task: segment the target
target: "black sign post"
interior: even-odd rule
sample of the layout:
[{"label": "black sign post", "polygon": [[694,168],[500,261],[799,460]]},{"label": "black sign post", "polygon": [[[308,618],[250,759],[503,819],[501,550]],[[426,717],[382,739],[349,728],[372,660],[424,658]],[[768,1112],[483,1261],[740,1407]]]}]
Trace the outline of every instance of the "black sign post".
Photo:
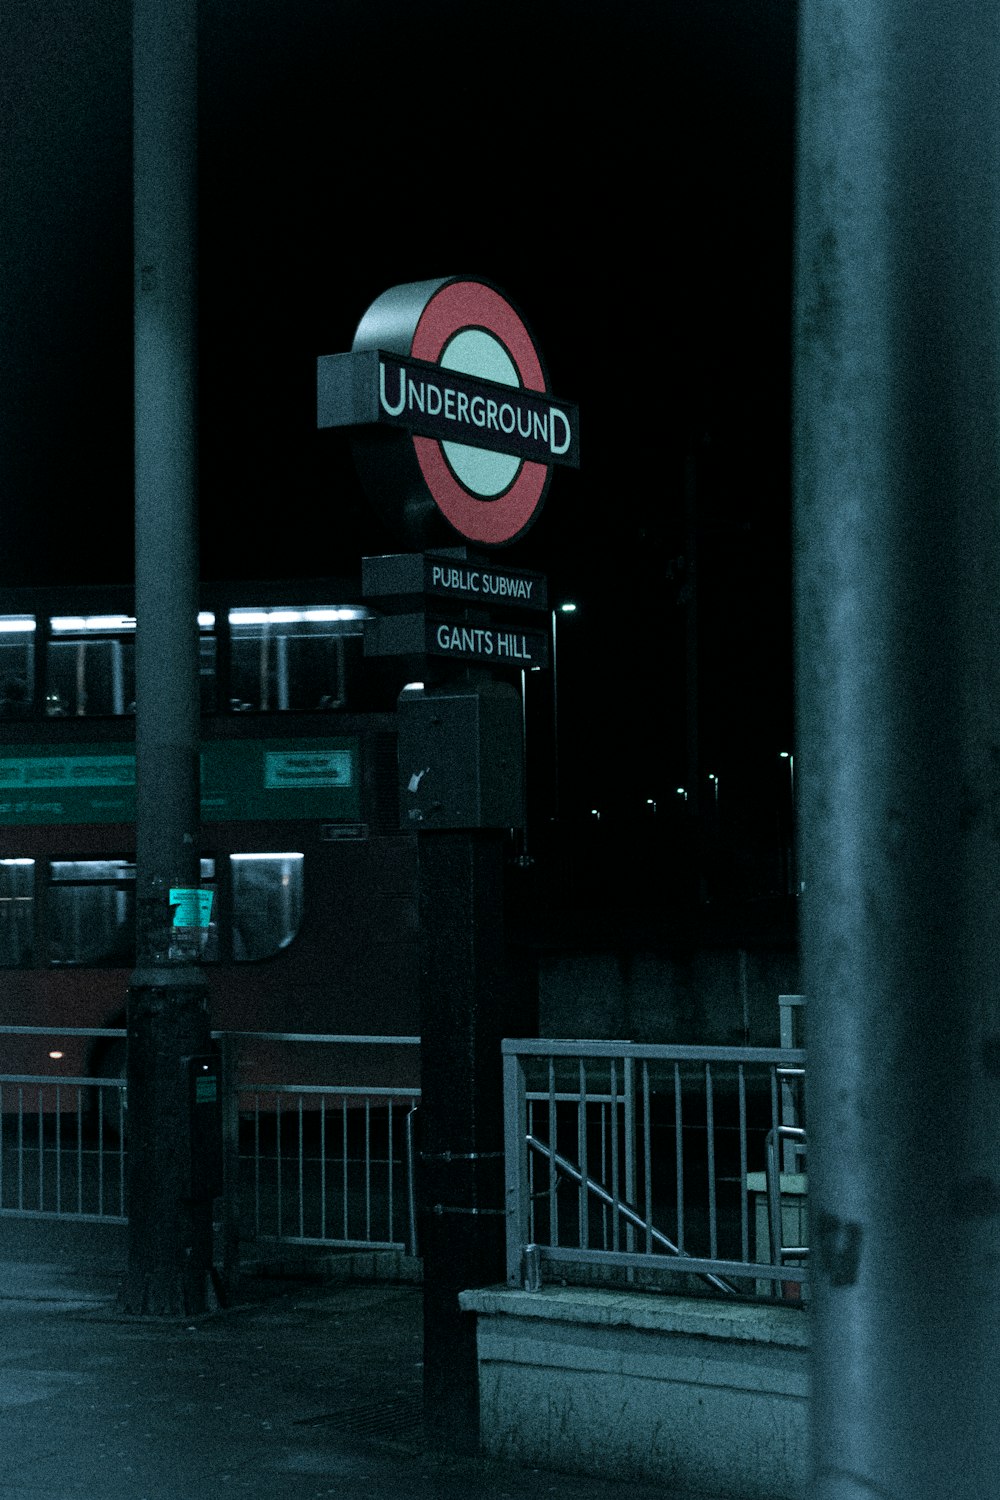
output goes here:
[{"label": "black sign post", "polygon": [[[474,1451],[478,1443],[478,1371],[474,1321],[459,1309],[458,1294],[469,1287],[494,1283],[504,1276],[503,1108],[500,1059],[503,1036],[533,1034],[537,1026],[533,978],[508,950],[503,917],[507,902],[509,830],[524,826],[522,703],[511,683],[495,680],[492,670],[547,663],[547,635],[524,622],[524,607],[547,608],[546,579],[495,567],[463,549],[447,557],[415,555],[364,559],[364,593],[390,611],[366,622],[365,654],[398,655],[419,663],[425,686],[405,689],[399,700],[399,770],[402,825],[418,834],[421,1018],[421,1093],[417,1195],[419,1240],[424,1270],[424,1417],[429,1441],[450,1451]],[[480,605],[486,597],[521,607],[522,619],[501,623]]]},{"label": "black sign post", "polygon": [[421,1093],[417,1190],[419,1243],[424,1275],[424,1411],[428,1441],[450,1451],[475,1451],[479,1438],[478,1371],[474,1321],[459,1308],[459,1292],[503,1279],[505,1227],[501,1045],[504,1036],[533,1034],[537,1026],[534,976],[512,956],[504,930],[508,838],[524,820],[523,703],[507,677],[548,662],[548,637],[529,618],[549,611],[545,577],[500,564],[472,548],[503,546],[521,536],[539,514],[554,464],[580,462],[577,408],[552,396],[540,357],[521,317],[496,287],[478,280],[450,278],[395,287],[378,298],[362,319],[350,354],[322,357],[317,367],[317,426],[349,428],[359,472],[373,502],[412,548],[435,549],[363,560],[363,592],[381,612],[366,624],[365,655],[399,657],[423,682],[399,694],[399,769],[402,824],[418,836],[421,1026]]}]

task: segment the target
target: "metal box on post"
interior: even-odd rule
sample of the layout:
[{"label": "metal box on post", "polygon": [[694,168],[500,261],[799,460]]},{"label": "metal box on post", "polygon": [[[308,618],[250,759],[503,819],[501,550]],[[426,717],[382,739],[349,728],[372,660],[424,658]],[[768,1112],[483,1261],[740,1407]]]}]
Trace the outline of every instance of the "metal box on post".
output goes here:
[{"label": "metal box on post", "polygon": [[523,827],[524,805],[522,750],[523,730],[521,701],[513,687],[502,681],[456,683],[435,691],[405,690],[398,703],[401,824],[406,830],[501,828]]}]

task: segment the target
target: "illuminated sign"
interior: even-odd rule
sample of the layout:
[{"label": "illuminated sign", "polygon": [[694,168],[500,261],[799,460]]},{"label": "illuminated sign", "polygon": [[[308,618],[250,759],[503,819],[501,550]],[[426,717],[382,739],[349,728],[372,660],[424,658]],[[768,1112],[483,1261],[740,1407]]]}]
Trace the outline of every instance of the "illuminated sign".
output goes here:
[{"label": "illuminated sign", "polygon": [[425,655],[477,662],[497,667],[544,667],[548,665],[548,638],[545,632],[513,626],[469,623],[432,617],[420,612],[395,615],[387,615],[366,623],[365,652],[370,656]]},{"label": "illuminated sign", "polygon": [[401,596],[421,597],[426,595],[544,612],[548,610],[547,580],[544,574],[494,565],[471,564],[465,560],[453,560],[443,552],[424,554],[392,554],[362,558],[362,591],[365,598],[387,600]]},{"label": "illuminated sign", "polygon": [[[237,821],[302,818],[356,822],[361,814],[357,740],[352,737],[308,741],[285,739],[210,741],[201,746],[201,818],[206,821]],[[75,746],[72,755],[53,745],[0,746],[0,827],[57,824],[129,823],[135,820],[135,751],[130,743]]]},{"label": "illuminated sign", "polygon": [[489,546],[505,545],[524,533],[540,514],[554,464],[579,465],[579,420],[576,406],[551,395],[539,351],[521,316],[497,288],[479,279],[449,278],[397,286],[376,299],[359,324],[350,354],[320,357],[317,366],[317,426],[350,428],[359,471],[373,502],[413,545],[426,546],[443,534],[441,521],[468,542]]}]

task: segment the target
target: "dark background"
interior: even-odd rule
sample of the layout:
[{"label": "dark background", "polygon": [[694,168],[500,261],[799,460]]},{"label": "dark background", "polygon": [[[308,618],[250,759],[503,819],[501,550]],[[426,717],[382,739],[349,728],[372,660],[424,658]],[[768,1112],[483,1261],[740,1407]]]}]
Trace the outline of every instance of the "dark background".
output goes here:
[{"label": "dark background", "polygon": [[[791,0],[651,0],[611,8],[577,0],[519,0],[493,8],[436,0],[418,6],[369,0],[204,0],[200,12],[200,503],[203,577],[219,580],[357,575],[362,554],[399,549],[365,502],[341,434],[313,430],[315,356],[347,349],[366,306],[388,285],[440,275],[481,274],[501,285],[525,315],[547,360],[554,391],[581,406],[582,469],[556,471],[542,518],[505,560],[548,572],[552,597],[577,600],[580,611],[560,627],[560,795],[565,818],[626,827],[690,811],[717,773],[735,886],[761,896],[785,883],[780,857],[792,725],[789,518],[790,335],[795,14]],[[0,585],[132,580],[130,8],[119,0],[6,0],[3,35],[0,470]],[[549,687],[531,683],[539,723]]]}]

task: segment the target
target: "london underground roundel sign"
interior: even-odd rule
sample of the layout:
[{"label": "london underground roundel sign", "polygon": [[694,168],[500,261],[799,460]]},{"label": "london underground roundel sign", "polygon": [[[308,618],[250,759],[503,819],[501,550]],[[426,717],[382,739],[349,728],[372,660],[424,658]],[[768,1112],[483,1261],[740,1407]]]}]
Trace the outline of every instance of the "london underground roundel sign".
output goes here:
[{"label": "london underground roundel sign", "polygon": [[552,397],[540,353],[522,317],[498,288],[481,279],[457,277],[399,285],[378,297],[362,318],[349,355],[325,356],[318,361],[318,426],[350,426],[358,468],[374,503],[411,543],[425,547],[449,532],[480,546],[503,546],[524,533],[540,513],[554,464],[579,464],[578,414],[575,405]]}]

